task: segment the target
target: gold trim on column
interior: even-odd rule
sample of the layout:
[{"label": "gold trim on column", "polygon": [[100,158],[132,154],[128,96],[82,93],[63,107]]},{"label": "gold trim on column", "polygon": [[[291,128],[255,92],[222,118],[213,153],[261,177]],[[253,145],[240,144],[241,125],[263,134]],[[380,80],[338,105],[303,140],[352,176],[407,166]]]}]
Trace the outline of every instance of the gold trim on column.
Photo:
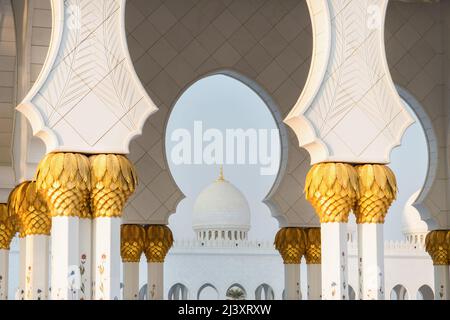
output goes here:
[{"label": "gold trim on column", "polygon": [[91,156],[89,159],[90,161],[92,188],[91,197],[91,204],[92,212],[94,217],[121,217],[123,208],[128,198],[135,190],[137,183],[137,176],[133,165],[124,155],[104,154]]},{"label": "gold trim on column", "polygon": [[146,240],[144,253],[146,254],[147,262],[158,263],[162,263],[173,244],[173,236],[171,230],[167,226],[163,225],[150,225],[146,227]]},{"label": "gold trim on column", "polygon": [[395,175],[390,168],[385,165],[375,164],[356,165],[358,177],[359,192],[360,194],[355,204],[354,212],[356,216],[356,221],[358,224],[367,223],[384,223],[385,217],[392,202],[396,199],[397,191],[397,185]]},{"label": "gold trim on column", "polygon": [[321,228],[307,228],[303,230],[305,230],[306,238],[306,247],[305,254],[306,264],[321,264]]},{"label": "gold trim on column", "polygon": [[24,228],[21,222],[21,220],[18,214],[20,203],[22,203],[23,199],[21,198],[25,195],[23,193],[19,193],[19,189],[23,186],[21,185],[25,184],[29,182],[27,181],[21,183],[14,188],[9,195],[8,200],[8,213],[10,217],[12,220],[13,225],[15,226],[16,230],[19,234],[20,239],[25,237],[24,230]]},{"label": "gold trim on column", "polygon": [[306,248],[305,237],[305,233],[301,228],[297,227],[285,227],[278,231],[275,237],[275,247],[279,252],[282,257],[285,264],[300,264],[301,258],[305,253]]},{"label": "gold trim on column", "polygon": [[450,251],[450,241],[449,230],[436,230],[428,233],[425,240],[425,248],[431,257],[434,265],[450,265],[450,257],[449,259]]},{"label": "gold trim on column", "polygon": [[11,242],[16,232],[15,227],[13,223],[13,219],[10,216],[8,210],[7,204],[0,203],[0,249],[7,250],[9,250]]},{"label": "gold trim on column", "polygon": [[50,153],[45,156],[39,164],[37,169],[36,180],[37,189],[44,194],[52,216],[69,216],[83,218],[90,218],[89,195],[91,184],[90,177],[89,160],[85,155],[74,153]]},{"label": "gold trim on column", "polygon": [[124,224],[126,225],[121,225],[121,252],[122,262],[136,263],[140,262],[140,258],[144,250],[145,242],[145,230],[143,226],[139,225],[128,225]]},{"label": "gold trim on column", "polygon": [[320,163],[313,166],[307,174],[305,185],[305,195],[307,200],[311,203],[319,217],[321,223],[338,222],[348,222],[349,212],[353,207],[359,193],[356,170],[352,165],[344,163]]},{"label": "gold trim on column", "polygon": [[15,190],[11,198],[10,206],[18,218],[22,236],[35,235],[50,235],[51,229],[51,218],[46,201],[41,193],[38,192],[34,181],[26,181],[18,186]]}]

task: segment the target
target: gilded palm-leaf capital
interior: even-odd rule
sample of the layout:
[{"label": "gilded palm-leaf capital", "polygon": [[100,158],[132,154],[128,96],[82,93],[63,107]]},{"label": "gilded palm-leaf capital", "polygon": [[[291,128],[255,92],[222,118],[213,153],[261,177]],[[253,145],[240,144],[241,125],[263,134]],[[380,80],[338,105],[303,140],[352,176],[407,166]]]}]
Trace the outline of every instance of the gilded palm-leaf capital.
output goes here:
[{"label": "gilded palm-leaf capital", "polygon": [[123,262],[139,262],[145,246],[145,230],[143,226],[139,225],[121,225],[121,256]]},{"label": "gilded palm-leaf capital", "polygon": [[302,256],[305,254],[306,246],[305,240],[306,236],[302,228],[296,227],[287,227],[279,230],[276,235],[274,243],[276,248],[280,253],[282,257],[285,264],[300,264]]},{"label": "gilded palm-leaf capital", "polygon": [[163,225],[150,225],[146,227],[146,229],[145,254],[148,262],[156,263],[160,263],[164,262],[164,260],[169,250],[173,244],[173,235],[171,231],[167,226]]}]

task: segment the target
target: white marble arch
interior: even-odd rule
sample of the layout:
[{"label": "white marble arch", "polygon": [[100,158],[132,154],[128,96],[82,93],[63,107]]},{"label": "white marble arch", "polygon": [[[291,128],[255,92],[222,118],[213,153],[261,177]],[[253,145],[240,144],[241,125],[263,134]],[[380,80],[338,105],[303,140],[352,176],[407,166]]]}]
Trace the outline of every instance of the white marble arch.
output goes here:
[{"label": "white marble arch", "polygon": [[189,298],[189,290],[187,286],[183,284],[178,282],[170,287],[168,294],[168,300],[188,300]]},{"label": "white marble arch", "polygon": [[[145,213],[143,206],[129,207],[127,216],[138,221],[143,220],[164,223],[168,215],[174,211],[181,195],[170,179],[164,163],[161,139],[169,110],[174,98],[190,80],[214,69],[225,68],[235,70],[260,83],[279,105],[281,113],[285,115],[296,102],[307,77],[312,49],[311,30],[308,11],[304,1],[297,4],[289,0],[263,1],[244,6],[244,1],[234,1],[226,6],[219,0],[211,0],[206,24],[195,24],[195,15],[205,9],[202,4],[192,5],[187,2],[177,8],[172,1],[145,2],[134,0],[128,0],[125,15],[128,46],[133,63],[143,85],[160,109],[149,120],[151,127],[147,132],[154,136],[155,143],[147,148],[132,146],[132,157],[139,161],[144,152],[153,160],[151,183],[167,182],[164,192],[150,188],[146,195],[156,199],[156,205],[151,205]],[[431,215],[440,216],[436,219],[440,227],[448,226],[448,212],[444,194],[448,178],[443,169],[447,163],[445,132],[449,128],[447,124],[443,125],[441,116],[448,101],[445,94],[448,71],[443,62],[449,55],[441,36],[450,17],[447,13],[438,20],[439,12],[448,12],[448,3],[444,2],[432,4],[410,4],[390,0],[386,20],[386,45],[388,64],[394,81],[412,93],[423,106],[431,121],[436,134],[439,151],[435,182],[430,188],[427,204]],[[303,197],[299,191],[297,195],[288,192],[287,198],[276,199],[284,213],[289,211],[287,225],[305,225],[300,207],[296,202]],[[295,166],[289,163],[302,162],[295,150],[287,155],[293,158],[293,162],[288,161],[288,175],[283,180],[286,190],[302,190],[301,179],[295,175]],[[43,50],[32,50],[31,60],[38,60]],[[39,72],[39,65],[32,65],[33,79]],[[40,13],[48,7],[44,0],[39,2]],[[279,6],[276,16],[268,14],[275,6]],[[50,15],[47,22],[43,21],[39,25],[50,25]],[[46,15],[35,14],[41,20],[45,20]],[[414,61],[417,51],[421,53],[419,60]],[[182,76],[176,77],[177,71],[182,71]],[[433,180],[430,174],[426,182]],[[279,192],[273,196],[280,195],[287,193]],[[311,215],[311,224],[316,223]],[[176,34],[184,36],[177,39]],[[141,185],[139,193],[145,188]],[[163,16],[168,19],[156,19]],[[402,37],[408,32],[409,37]]]},{"label": "white marble arch", "polygon": [[244,294],[243,295],[242,299],[245,300],[253,298],[254,297],[249,297],[249,295],[247,291],[244,287],[244,286],[238,283],[234,283],[230,285],[229,285],[227,289],[226,288],[225,296],[226,298],[230,298],[228,296],[229,291],[233,289],[234,290],[242,290],[240,291]]},{"label": "white marble arch", "polygon": [[[224,75],[232,78],[240,82],[254,92],[265,102],[266,106],[270,111],[276,123],[280,133],[281,156],[280,161],[280,166],[275,181],[267,195],[263,201],[269,208],[272,214],[278,221],[281,227],[288,226],[314,226],[318,225],[317,219],[312,207],[304,198],[301,194],[303,187],[303,182],[309,168],[309,157],[306,151],[292,142],[296,141],[290,135],[283,121],[280,109],[270,94],[256,81],[234,70],[226,69],[218,69],[207,73],[189,82],[183,89],[174,101],[172,108],[175,106],[180,97],[195,83],[205,78],[216,75]],[[133,207],[135,195],[126,208],[123,219],[129,223],[138,223],[140,220],[135,220],[128,215],[129,211]],[[291,180],[298,179],[299,187],[295,189],[287,189],[289,183],[283,182],[286,177]],[[294,205],[288,206],[283,197],[289,198],[289,193],[295,197],[295,209]],[[288,162],[294,163],[298,166],[293,179],[294,173],[288,171]],[[163,143],[163,153],[164,163],[168,169],[165,146],[165,143]],[[176,186],[175,180],[169,170],[167,170],[171,183]],[[179,195],[178,201],[174,201],[173,205],[177,205],[183,196]],[[297,157],[289,156],[289,150],[292,150]],[[175,208],[173,208],[164,219],[168,218],[170,214],[174,213]],[[144,135],[137,140],[142,140],[146,137],[144,128]],[[170,113],[167,117],[164,128],[166,128]],[[161,223],[158,221],[152,220],[152,223]],[[133,157],[133,147],[132,152],[130,156]],[[168,183],[168,178],[164,183]]]},{"label": "white marble arch", "polygon": [[[281,0],[276,5],[280,12],[278,17],[269,15],[274,6],[274,2],[264,1],[259,4],[255,3],[235,2],[228,6],[216,0],[210,2],[210,24],[197,25],[194,16],[203,10],[206,3],[200,3],[194,7],[188,4],[176,8],[164,0],[158,9],[149,4],[130,0],[127,4],[127,26],[129,50],[137,72],[152,99],[159,106],[159,111],[147,120],[142,136],[135,139],[130,146],[130,157],[135,163],[143,182],[125,209],[124,220],[128,223],[148,223],[165,224],[183,196],[175,183],[167,165],[164,139],[166,126],[171,110],[182,93],[193,83],[209,75],[221,73],[236,78],[254,90],[267,104],[280,128],[283,152],[280,172],[272,189],[264,201],[282,226],[295,225],[311,225],[311,220],[316,219],[314,214],[304,218],[303,211],[313,211],[301,193],[306,172],[309,168],[309,159],[306,152],[300,149],[293,136],[281,121],[299,96],[307,74],[311,52],[311,39],[309,14],[304,2],[297,3]],[[167,27],[156,17],[156,13],[160,13],[171,21]],[[261,15],[273,20],[271,29],[265,25]],[[159,35],[153,38],[148,35],[148,30],[153,30]],[[179,39],[176,35],[183,34],[187,39]],[[289,35],[283,36],[282,30],[289,31]],[[283,186],[283,195],[276,190]],[[177,10],[182,11],[187,15],[183,16]],[[165,56],[160,50],[165,47]],[[248,15],[245,19],[239,15]],[[226,24],[231,22],[235,27]]]},{"label": "white marble arch", "polygon": [[275,293],[273,289],[270,285],[266,283],[262,283],[262,284],[258,286],[255,290],[255,300],[275,300]]},{"label": "white marble arch", "polygon": [[[206,283],[199,288],[197,292],[197,300],[206,300],[204,299],[211,300],[217,300],[221,297],[219,297],[219,292],[216,287],[212,284],[210,283]],[[203,295],[207,294],[206,295],[206,296]]]},{"label": "white marble arch", "polygon": [[419,288],[416,295],[416,299],[419,300],[434,300],[434,293],[430,286],[429,286],[425,284]]},{"label": "white marble arch", "polygon": [[426,222],[430,230],[436,229],[437,225],[435,217],[436,213],[434,209],[433,203],[430,199],[430,192],[432,187],[435,182],[439,158],[439,149],[437,146],[437,139],[433,125],[428,115],[423,107],[413,95],[406,89],[398,85],[396,87],[400,96],[408,105],[416,115],[424,131],[427,143],[428,164],[426,178],[423,186],[413,206],[419,211],[422,220]]},{"label": "white marble arch", "polygon": [[410,298],[408,289],[403,285],[402,284],[398,284],[396,285],[388,291],[390,294],[390,300],[409,300]]}]

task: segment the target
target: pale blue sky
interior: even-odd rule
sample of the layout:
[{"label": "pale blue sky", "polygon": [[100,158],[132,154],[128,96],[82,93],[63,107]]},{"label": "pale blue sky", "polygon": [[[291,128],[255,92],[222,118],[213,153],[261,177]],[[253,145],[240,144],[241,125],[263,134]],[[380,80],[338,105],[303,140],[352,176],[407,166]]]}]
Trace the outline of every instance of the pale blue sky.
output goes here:
[{"label": "pale blue sky", "polygon": [[[216,75],[201,80],[192,85],[180,98],[173,110],[168,123],[166,138],[169,166],[176,182],[187,197],[178,206],[177,213],[171,216],[169,222],[176,238],[190,238],[194,236],[191,226],[192,209],[195,198],[202,189],[216,179],[219,169],[218,165],[174,165],[171,161],[170,152],[175,144],[170,138],[174,129],[183,128],[193,132],[194,121],[202,120],[205,131],[208,128],[216,128],[220,130],[242,128],[258,128],[276,129],[276,124],[269,109],[257,94],[241,82],[227,76]],[[395,240],[402,239],[401,228],[401,220],[402,208],[409,197],[422,186],[426,175],[427,159],[426,140],[421,126],[417,123],[408,129],[403,139],[402,146],[392,152],[390,165],[396,174],[398,180],[399,192],[398,198],[392,207],[388,215],[385,226],[385,238]],[[266,196],[275,180],[275,176],[261,176],[258,165],[225,165],[224,169],[226,178],[238,187],[246,196],[249,202],[252,213],[252,226],[249,236],[254,239],[267,240],[272,240],[278,228],[278,222],[272,217],[268,208],[260,201]],[[275,155],[279,161],[279,154]]]}]

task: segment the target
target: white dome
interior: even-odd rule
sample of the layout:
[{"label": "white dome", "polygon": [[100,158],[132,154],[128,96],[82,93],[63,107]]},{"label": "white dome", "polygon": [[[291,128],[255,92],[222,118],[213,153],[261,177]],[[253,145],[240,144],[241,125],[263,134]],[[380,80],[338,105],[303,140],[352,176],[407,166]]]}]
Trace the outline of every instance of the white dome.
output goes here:
[{"label": "white dome", "polygon": [[198,196],[194,204],[193,217],[193,228],[195,231],[204,230],[229,230],[248,231],[250,228],[250,209],[247,201],[243,193],[232,184],[224,179],[222,173],[219,179],[214,182],[204,189]]},{"label": "white dome", "polygon": [[419,212],[413,205],[419,194],[421,190],[418,190],[409,198],[404,207],[402,217],[402,230],[405,235],[418,234],[428,233],[428,227],[426,222],[422,220]]}]

